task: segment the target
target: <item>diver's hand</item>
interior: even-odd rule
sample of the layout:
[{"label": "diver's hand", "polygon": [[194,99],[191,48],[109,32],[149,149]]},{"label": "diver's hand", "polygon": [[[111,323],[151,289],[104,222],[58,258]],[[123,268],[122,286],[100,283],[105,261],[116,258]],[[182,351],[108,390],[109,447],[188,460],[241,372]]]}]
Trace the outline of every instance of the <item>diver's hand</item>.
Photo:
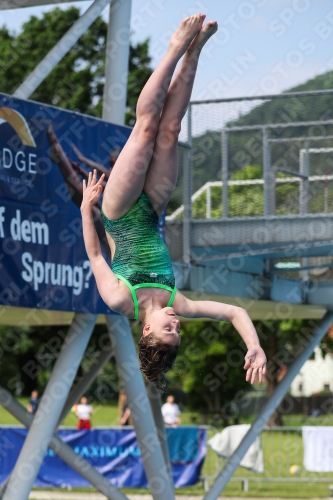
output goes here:
[{"label": "diver's hand", "polygon": [[81,210],[85,208],[91,208],[98,200],[103,190],[102,183],[105,177],[104,173],[97,182],[97,172],[95,168],[92,175],[90,171],[87,183],[87,185],[85,180],[83,180],[83,198],[81,206]]},{"label": "diver's hand", "polygon": [[245,362],[244,369],[247,370],[246,376],[246,380],[252,384],[257,380],[261,383],[266,372],[266,365],[267,361],[266,356],[263,350],[259,345],[257,347],[249,349],[245,357]]}]

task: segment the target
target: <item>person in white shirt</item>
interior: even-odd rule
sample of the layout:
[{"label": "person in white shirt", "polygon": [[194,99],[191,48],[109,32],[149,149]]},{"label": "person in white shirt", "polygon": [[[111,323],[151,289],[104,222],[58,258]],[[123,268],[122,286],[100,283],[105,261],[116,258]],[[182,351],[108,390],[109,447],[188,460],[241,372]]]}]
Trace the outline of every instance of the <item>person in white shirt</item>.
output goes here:
[{"label": "person in white shirt", "polygon": [[81,403],[76,406],[75,415],[78,417],[79,421],[78,419],[77,429],[90,429],[91,427],[91,421],[90,419],[93,412],[93,410],[92,406],[88,404],[87,398],[84,395],[79,402]]},{"label": "person in white shirt", "polygon": [[173,401],[175,401],[173,395],[169,395],[167,398],[166,402],[162,407],[161,409],[165,425],[165,426],[172,427],[176,427],[181,424],[180,423],[180,413],[181,413],[178,405]]}]

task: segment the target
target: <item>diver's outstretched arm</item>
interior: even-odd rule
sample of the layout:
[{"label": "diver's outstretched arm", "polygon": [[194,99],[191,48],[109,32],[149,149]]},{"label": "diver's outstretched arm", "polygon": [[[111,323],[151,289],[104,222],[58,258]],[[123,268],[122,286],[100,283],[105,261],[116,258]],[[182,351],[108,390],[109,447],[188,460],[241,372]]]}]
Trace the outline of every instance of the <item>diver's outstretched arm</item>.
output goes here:
[{"label": "diver's outstretched arm", "polygon": [[247,370],[246,379],[253,384],[257,378],[261,383],[266,370],[266,366],[267,360],[264,352],[260,345],[259,339],[253,324],[246,310],[240,307],[213,301],[193,301],[188,299],[178,292],[174,305],[176,313],[187,318],[208,318],[221,321],[227,321],[232,323],[241,336],[245,343],[248,351],[245,357],[245,362],[244,369]]},{"label": "diver's outstretched arm", "polygon": [[85,246],[88,257],[91,262],[96,258],[103,255],[102,254],[100,243],[95,227],[93,219],[92,208],[98,200],[103,190],[102,184],[105,176],[104,173],[97,182],[97,172],[95,169],[92,175],[90,171],[87,182],[83,179],[83,200],[80,208],[82,216],[83,234]]},{"label": "diver's outstretched arm", "polygon": [[102,185],[104,178],[104,173],[97,182],[97,173],[95,169],[93,175],[90,171],[87,183],[83,180],[83,200],[81,205],[81,209],[84,241],[86,250],[96,282],[100,294],[105,303],[114,310],[118,312],[119,304],[119,282],[104,258],[102,253],[99,239],[94,224],[92,208],[99,198],[103,189]]}]

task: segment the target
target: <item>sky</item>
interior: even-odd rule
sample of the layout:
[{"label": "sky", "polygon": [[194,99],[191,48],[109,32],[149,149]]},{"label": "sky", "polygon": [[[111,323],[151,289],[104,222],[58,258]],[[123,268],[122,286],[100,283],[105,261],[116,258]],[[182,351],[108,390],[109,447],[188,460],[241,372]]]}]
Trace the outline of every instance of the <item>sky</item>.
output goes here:
[{"label": "sky", "polygon": [[[209,41],[202,55],[192,95],[194,99],[203,99],[279,93],[329,70],[333,69],[333,0],[136,0],[132,0],[132,12],[131,25],[133,42],[141,41],[150,36],[151,41],[150,50],[154,68],[166,49],[170,33],[175,29],[182,17],[197,12],[205,13],[208,19],[218,20],[219,32]],[[5,24],[10,31],[18,33],[31,15],[41,16],[43,12],[54,8],[55,4],[49,6],[0,11],[0,26]],[[84,1],[70,4],[61,4],[62,9],[74,4],[84,12],[92,2]],[[108,7],[103,13],[103,18],[108,19]]]}]

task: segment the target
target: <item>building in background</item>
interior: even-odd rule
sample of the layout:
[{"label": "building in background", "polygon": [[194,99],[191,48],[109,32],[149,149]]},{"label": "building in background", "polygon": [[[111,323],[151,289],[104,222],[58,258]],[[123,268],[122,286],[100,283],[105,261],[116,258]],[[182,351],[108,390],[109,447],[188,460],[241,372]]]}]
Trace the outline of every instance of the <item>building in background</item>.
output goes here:
[{"label": "building in background", "polygon": [[333,355],[329,352],[323,358],[320,348],[316,347],[313,358],[305,362],[301,370],[294,380],[291,385],[290,390],[292,396],[310,396],[325,391],[329,391],[333,392]]}]

